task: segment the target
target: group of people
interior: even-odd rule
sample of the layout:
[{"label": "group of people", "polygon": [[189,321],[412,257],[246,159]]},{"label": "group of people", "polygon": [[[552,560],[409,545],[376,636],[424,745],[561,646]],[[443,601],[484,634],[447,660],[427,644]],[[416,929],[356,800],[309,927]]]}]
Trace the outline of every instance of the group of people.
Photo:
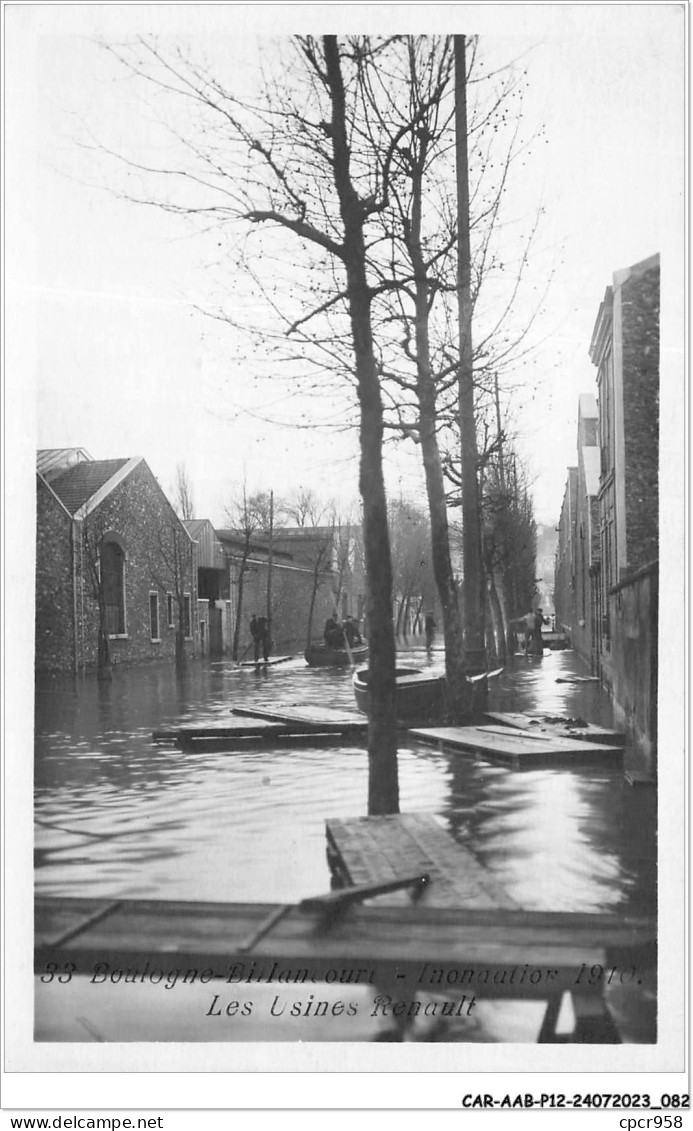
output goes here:
[{"label": "group of people", "polygon": [[363,643],[358,621],[352,617],[347,617],[342,624],[337,620],[337,615],[335,612],[326,622],[324,632],[324,640],[326,645],[333,648],[341,649],[350,648]]},{"label": "group of people", "polygon": [[259,662],[261,654],[264,661],[268,660],[271,641],[269,623],[266,617],[253,614],[250,621],[250,631],[254,647],[254,658],[255,662]]}]

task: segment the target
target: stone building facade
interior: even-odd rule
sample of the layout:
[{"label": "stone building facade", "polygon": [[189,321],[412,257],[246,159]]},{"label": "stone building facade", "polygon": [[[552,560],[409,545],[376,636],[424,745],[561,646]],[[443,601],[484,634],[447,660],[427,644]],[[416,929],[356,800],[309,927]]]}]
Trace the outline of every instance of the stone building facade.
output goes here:
[{"label": "stone building facade", "polygon": [[89,671],[97,666],[100,618],[105,618],[112,664],[175,658],[177,633],[181,632],[183,651],[193,655],[199,627],[197,607],[195,546],[145,461],[141,458],[100,461],[83,458],[48,467],[40,457],[37,475],[36,671]]},{"label": "stone building facade", "polygon": [[599,394],[600,457],[599,517],[600,523],[600,633],[599,662],[601,679],[611,691],[617,718],[633,736],[652,769],[656,758],[657,655],[659,520],[659,332],[660,262],[658,254],[614,275],[613,286],[607,289],[597,317],[589,353],[596,368]]},{"label": "stone building facade", "polygon": [[596,600],[598,593],[597,570],[599,559],[599,526],[598,503],[599,479],[598,414],[596,398],[589,393],[579,397],[577,435],[577,467],[570,469],[561,516],[557,554],[556,590],[561,613],[559,626],[568,636],[572,646],[595,671],[597,662],[597,647]]},{"label": "stone building facade", "polygon": [[561,517],[556,571],[556,608],[570,633],[572,643],[612,695],[616,725],[622,726],[650,772],[656,770],[658,627],[659,312],[660,270],[659,255],[614,274],[613,285],[608,287],[598,313],[590,346],[590,357],[597,370],[598,408],[596,418],[585,397],[581,398],[578,467],[571,468]]},{"label": "stone building facade", "polygon": [[558,631],[564,632],[572,645],[572,631],[576,619],[575,600],[576,587],[575,568],[576,551],[575,544],[577,485],[577,467],[569,467],[559,521],[555,568],[554,589],[555,624]]}]

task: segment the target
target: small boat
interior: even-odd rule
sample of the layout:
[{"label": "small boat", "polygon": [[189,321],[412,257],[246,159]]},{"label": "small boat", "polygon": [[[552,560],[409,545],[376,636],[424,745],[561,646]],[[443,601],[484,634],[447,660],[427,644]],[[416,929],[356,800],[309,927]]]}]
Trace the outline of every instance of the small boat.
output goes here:
[{"label": "small boat", "polygon": [[308,646],[305,653],[305,658],[308,665],[316,667],[331,666],[347,666],[364,662],[368,657],[369,648],[366,643],[355,645],[348,650],[344,648],[336,648],[323,643],[315,643]]},{"label": "small boat", "polygon": [[[396,669],[396,713],[398,720],[408,723],[422,724],[444,719],[447,707],[445,675],[439,674],[432,674],[416,668],[403,667]],[[364,715],[369,713],[368,667],[355,670],[353,677],[354,693],[357,707]]]},{"label": "small boat", "polygon": [[542,636],[544,647],[550,650],[562,650],[567,649],[571,646],[565,633],[557,631],[543,631]]}]

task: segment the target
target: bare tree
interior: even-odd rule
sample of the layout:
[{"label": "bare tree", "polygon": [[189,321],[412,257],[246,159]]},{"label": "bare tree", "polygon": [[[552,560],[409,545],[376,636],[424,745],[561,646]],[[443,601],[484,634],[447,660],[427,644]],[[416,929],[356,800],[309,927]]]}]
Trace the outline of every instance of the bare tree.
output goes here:
[{"label": "bare tree", "polygon": [[301,488],[286,499],[277,504],[278,513],[289,520],[298,527],[317,527],[331,508],[330,504],[321,500],[312,489]]},{"label": "bare tree", "polygon": [[179,462],[176,467],[176,480],[174,494],[174,508],[181,519],[185,521],[193,520],[195,510],[193,489],[184,462]]},{"label": "bare tree", "polygon": [[243,610],[244,583],[249,567],[251,554],[253,550],[253,540],[257,534],[265,528],[264,524],[267,519],[268,496],[262,492],[249,496],[244,482],[240,497],[225,506],[225,517],[230,527],[238,536],[240,543],[240,550],[235,557],[236,577],[236,605],[234,631],[232,645],[232,658],[238,662],[240,650],[240,631],[242,622]]},{"label": "bare tree", "polygon": [[411,623],[415,630],[420,627],[422,608],[432,606],[435,583],[431,561],[431,525],[429,515],[414,504],[401,499],[390,504],[390,535],[393,555],[394,593],[397,635],[406,634]]},{"label": "bare tree", "polygon": [[150,555],[149,564],[151,576],[158,589],[167,597],[170,592],[175,601],[177,614],[175,645],[175,662],[179,671],[185,670],[186,662],[185,639],[192,635],[192,604],[195,587],[194,580],[194,569],[193,540],[172,508],[157,527],[156,552]]},{"label": "bare tree", "polygon": [[[437,579],[447,613],[446,639],[452,700],[463,694],[461,631],[454,575],[446,562],[445,507],[435,443],[457,375],[457,343],[449,303],[441,302],[438,324],[431,322],[433,299],[458,292],[453,252],[457,234],[449,199],[439,189],[447,181],[450,147],[451,50],[448,42],[396,36],[377,40],[365,36],[297,37],[255,98],[242,97],[178,46],[167,53],[153,40],[140,39],[132,46],[110,48],[150,90],[192,108],[198,120],[171,132],[183,155],[180,162],[126,161],[131,183],[144,178],[143,190],[125,189],[124,196],[237,233],[231,242],[236,278],[241,278],[244,297],[262,298],[258,335],[276,374],[276,345],[284,341],[285,371],[303,380],[307,364],[315,366],[315,388],[335,374],[355,393],[361,451],[359,478],[362,499],[370,648],[369,806],[372,813],[397,808],[394,632],[391,607],[392,575],[382,463],[383,430],[391,423],[403,434],[426,444],[425,468],[431,491]],[[497,216],[505,178],[494,196],[486,197],[479,181],[469,195],[479,223]],[[493,258],[491,237],[478,240],[480,265],[471,299],[478,301],[481,280],[504,265]],[[486,363],[492,344],[502,341],[503,309],[497,303],[495,324],[478,335],[477,360]],[[487,139],[502,118],[493,107],[470,124],[469,131]],[[300,270],[286,258],[286,237],[294,237],[301,250]],[[240,316],[218,315],[240,326],[251,308],[246,302]],[[397,350],[413,375],[399,379]],[[175,190],[152,191],[153,180]],[[496,363],[503,362],[503,349],[496,347]]]},{"label": "bare tree", "polygon": [[112,668],[110,646],[110,635],[112,626],[109,622],[109,579],[102,567],[101,558],[107,527],[101,515],[97,512],[91,512],[81,521],[81,528],[83,575],[89,595],[96,604],[98,612],[97,647],[97,678],[102,681],[110,681],[112,677]]},{"label": "bare tree", "polygon": [[306,631],[306,648],[309,648],[312,642],[314,613],[317,595],[322,585],[332,578],[330,567],[333,542],[333,531],[331,530],[317,541],[312,552],[309,557],[309,564],[312,575],[311,594],[309,606],[309,612]]}]

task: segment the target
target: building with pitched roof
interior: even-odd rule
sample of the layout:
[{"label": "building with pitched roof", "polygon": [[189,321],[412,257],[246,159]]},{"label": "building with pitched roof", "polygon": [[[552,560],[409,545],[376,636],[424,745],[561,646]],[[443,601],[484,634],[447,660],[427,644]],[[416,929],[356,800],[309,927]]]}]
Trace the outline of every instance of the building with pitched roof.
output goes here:
[{"label": "building with pitched roof", "polygon": [[94,461],[83,448],[39,451],[37,461],[36,671],[82,672],[121,663],[173,658],[177,655],[192,654],[199,640],[196,545],[146,463],[141,457]]}]

